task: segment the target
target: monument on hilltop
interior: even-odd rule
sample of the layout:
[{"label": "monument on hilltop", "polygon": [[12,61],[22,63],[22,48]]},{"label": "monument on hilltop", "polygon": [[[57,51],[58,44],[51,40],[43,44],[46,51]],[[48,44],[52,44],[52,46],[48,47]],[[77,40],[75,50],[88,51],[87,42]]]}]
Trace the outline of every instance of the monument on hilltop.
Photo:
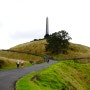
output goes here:
[{"label": "monument on hilltop", "polygon": [[46,33],[44,37],[45,38],[49,37],[49,26],[48,23],[49,25],[48,21],[48,17],[46,17]]}]

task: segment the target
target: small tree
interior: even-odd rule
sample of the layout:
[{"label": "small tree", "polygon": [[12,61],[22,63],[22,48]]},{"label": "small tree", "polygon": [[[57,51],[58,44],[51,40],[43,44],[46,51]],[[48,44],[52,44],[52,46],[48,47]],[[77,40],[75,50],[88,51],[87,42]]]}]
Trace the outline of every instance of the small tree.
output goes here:
[{"label": "small tree", "polygon": [[62,31],[56,32],[54,33],[47,38],[46,39],[47,42],[46,47],[46,51],[51,51],[53,53],[63,53],[67,52],[67,51],[69,44],[69,40],[72,38],[67,34],[69,33],[64,30],[60,30]]}]

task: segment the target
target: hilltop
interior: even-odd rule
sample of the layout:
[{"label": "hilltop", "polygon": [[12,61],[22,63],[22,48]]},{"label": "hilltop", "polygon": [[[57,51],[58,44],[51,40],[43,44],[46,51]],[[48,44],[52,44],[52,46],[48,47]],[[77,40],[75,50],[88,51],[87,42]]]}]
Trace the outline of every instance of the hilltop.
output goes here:
[{"label": "hilltop", "polygon": [[49,52],[47,52],[45,51],[45,47],[46,43],[47,43],[45,39],[43,40],[38,40],[34,41],[21,44],[11,48],[9,49],[12,50],[24,52],[30,52],[36,54],[47,55],[52,57],[56,59],[61,59],[68,58],[66,59],[71,58],[82,58],[89,57],[90,55],[90,47],[89,47],[79,44],[70,43],[68,51],[66,54],[60,54],[56,55],[58,54],[53,54]]},{"label": "hilltop", "polygon": [[[32,61],[34,63],[40,63],[44,61],[44,58],[41,56],[47,56],[47,55],[53,58],[54,59],[59,59],[57,60],[61,59],[76,58],[81,58],[90,57],[90,47],[85,46],[83,45],[71,43],[70,44],[68,51],[66,54],[58,54],[58,55],[50,53],[51,52],[46,52],[45,50],[46,40],[45,39],[41,40],[37,40],[21,44],[18,45],[10,48],[9,51],[5,51],[1,50],[0,53],[0,62],[3,63],[6,61],[8,61],[8,62],[7,66],[11,60],[11,62],[18,60],[17,59],[28,61]],[[15,51],[16,52],[11,52],[11,51]],[[24,53],[19,53],[19,52],[23,52]],[[6,59],[3,59],[4,58]]]}]

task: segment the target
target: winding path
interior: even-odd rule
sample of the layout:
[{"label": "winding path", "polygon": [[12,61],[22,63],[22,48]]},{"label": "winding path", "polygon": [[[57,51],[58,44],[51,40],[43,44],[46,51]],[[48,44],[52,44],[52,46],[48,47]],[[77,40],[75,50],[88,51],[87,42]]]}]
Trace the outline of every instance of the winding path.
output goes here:
[{"label": "winding path", "polygon": [[6,70],[2,71],[1,69],[0,73],[0,90],[15,90],[15,82],[21,77],[27,74],[31,73],[35,71],[40,70],[49,66],[57,62],[57,61],[50,60],[50,62],[49,63],[37,64],[36,64],[32,66],[23,68],[10,70]]}]

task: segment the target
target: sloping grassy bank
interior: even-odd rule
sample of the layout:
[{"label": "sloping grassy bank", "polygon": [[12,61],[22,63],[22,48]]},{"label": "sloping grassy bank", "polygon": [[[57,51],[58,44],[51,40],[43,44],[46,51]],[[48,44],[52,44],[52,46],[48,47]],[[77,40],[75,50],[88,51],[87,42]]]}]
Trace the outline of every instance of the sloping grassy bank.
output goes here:
[{"label": "sloping grassy bank", "polygon": [[30,62],[35,63],[39,63],[44,61],[44,59],[42,57],[28,54],[24,53],[13,52],[7,51],[0,51],[0,69],[11,69],[16,68],[16,62],[15,64],[16,60],[20,59],[18,60],[22,60],[26,61],[26,64],[24,65],[29,66],[30,64]]},{"label": "sloping grassy bank", "polygon": [[[0,70],[4,70],[17,68],[16,64],[16,60],[18,59],[13,59],[2,57],[0,57]],[[23,62],[25,62],[24,67],[28,66],[32,66],[30,65],[32,64],[26,61]]]},{"label": "sloping grassy bank", "polygon": [[50,67],[38,72],[33,73],[26,76],[25,76],[18,81],[16,85],[17,89],[18,90],[90,90],[90,63],[86,64],[82,64],[77,62],[72,61],[68,60],[70,61],[63,61],[51,66]]},{"label": "sloping grassy bank", "polygon": [[[66,54],[55,54],[50,52],[46,52],[45,50],[45,46],[47,42],[46,41],[44,38],[43,40],[39,40],[25,43],[17,45],[18,46],[13,47],[6,51],[4,50],[0,50],[0,57],[4,57],[9,59],[13,59],[18,60],[16,59],[28,61],[35,63],[41,63],[45,60],[44,59],[42,56],[46,57],[47,56],[53,57],[53,59],[58,60],[64,59],[68,59],[69,57],[69,59],[74,58],[81,58],[90,57],[90,47],[84,46],[83,45],[70,43],[69,49],[68,50]],[[6,66],[5,63],[4,64],[4,65],[5,68],[10,67],[14,66],[16,65],[12,65],[11,63],[8,63]],[[3,67],[3,64],[2,64],[4,61],[2,60],[4,59],[0,59],[0,62],[2,65],[1,66]],[[83,61],[86,62],[90,62],[90,60],[85,60],[87,61]],[[17,51],[15,52],[10,52],[12,51]],[[26,52],[24,53],[19,53],[21,52]],[[7,60],[6,58],[6,62],[8,62]],[[30,54],[31,53],[33,54]]]},{"label": "sloping grassy bank", "polygon": [[71,58],[81,58],[90,57],[90,47],[89,47],[82,45],[78,44],[70,43],[69,48],[66,54],[56,54],[49,52],[48,53],[45,49],[46,42],[47,43],[45,39],[41,40],[39,40],[25,43],[18,45],[9,49],[10,50],[12,50],[24,52],[29,52],[38,54],[47,55],[53,57],[55,59],[62,59],[66,58],[64,59]]},{"label": "sloping grassy bank", "polygon": [[10,50],[20,51],[23,52],[23,51],[26,52],[39,53],[40,53],[44,54],[45,52],[45,48],[46,40],[36,40],[38,41],[33,41],[21,44],[18,45],[14,47],[10,48]]},{"label": "sloping grassy bank", "polygon": [[15,68],[16,66],[15,60],[13,59],[6,58],[4,57],[0,57],[0,70],[7,69]]},{"label": "sloping grassy bank", "polygon": [[70,58],[81,58],[90,57],[90,47],[89,47],[82,45],[78,44],[70,43],[69,48],[67,52],[67,54],[60,54],[54,55],[54,58],[58,59],[56,58],[60,59],[63,58],[61,59],[65,58],[67,59]]},{"label": "sloping grassy bank", "polygon": [[34,63],[41,61],[43,61],[43,58],[42,57],[29,54],[23,53],[14,52],[8,51],[0,51],[0,56],[5,57],[10,59],[14,58],[12,59],[18,59],[22,60],[31,61],[33,60]]}]

